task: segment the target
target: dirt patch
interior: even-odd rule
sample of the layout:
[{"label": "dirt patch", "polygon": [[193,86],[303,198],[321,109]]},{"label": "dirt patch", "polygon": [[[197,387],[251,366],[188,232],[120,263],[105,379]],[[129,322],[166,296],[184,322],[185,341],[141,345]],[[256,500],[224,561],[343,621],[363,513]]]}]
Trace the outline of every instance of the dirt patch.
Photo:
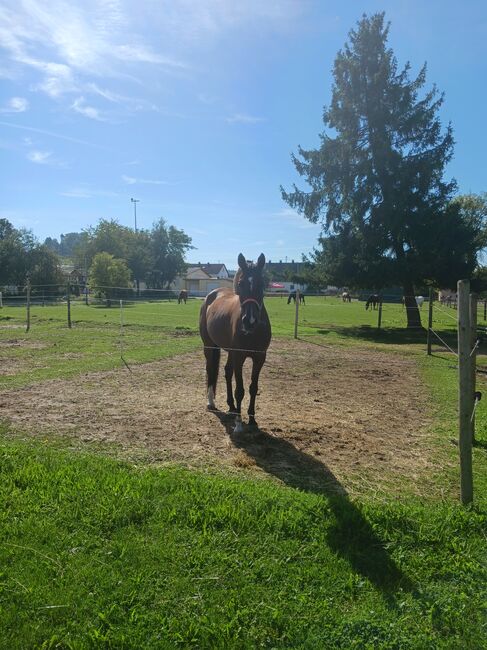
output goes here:
[{"label": "dirt patch", "polygon": [[40,349],[48,347],[47,344],[35,341],[32,341],[24,339],[7,339],[5,340],[0,340],[0,348],[8,349],[15,348]]},{"label": "dirt patch", "polygon": [[[75,435],[82,441],[107,441],[134,450],[144,449],[153,461],[181,461],[193,465],[222,462],[246,469],[259,468],[289,484],[317,490],[320,485],[340,489],[360,488],[360,484],[387,486],[413,485],[430,472],[432,455],[425,417],[427,399],[413,361],[404,357],[358,348],[323,347],[304,342],[278,341],[273,343],[261,375],[256,417],[261,429],[246,428],[243,434],[233,435],[233,419],[223,412],[206,412],[205,370],[201,351],[147,364],[100,373],[93,373],[64,380],[49,380],[26,387],[0,392],[0,415],[22,429],[38,435],[50,432]],[[224,378],[221,370],[216,405],[226,410]],[[245,412],[247,407],[250,365],[247,361],[245,383],[246,387]]]}]

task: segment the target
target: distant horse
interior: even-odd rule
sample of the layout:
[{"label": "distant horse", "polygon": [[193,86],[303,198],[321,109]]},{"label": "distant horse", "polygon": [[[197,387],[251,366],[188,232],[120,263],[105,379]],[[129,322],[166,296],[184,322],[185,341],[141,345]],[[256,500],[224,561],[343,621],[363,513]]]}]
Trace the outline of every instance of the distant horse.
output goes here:
[{"label": "distant horse", "polygon": [[[288,297],[287,304],[291,304],[290,303],[292,299],[295,304],[296,302],[296,298],[297,292],[295,291],[291,291]],[[299,302],[305,304],[305,298],[304,293],[300,292],[299,293]]]},{"label": "distant horse", "polygon": [[349,292],[343,292],[342,295],[342,301],[345,302],[351,302],[351,296]]},{"label": "distant horse", "polygon": [[186,290],[181,290],[178,297],[178,304],[179,304],[184,301],[185,305],[186,304],[188,297],[188,291]]},{"label": "distant horse", "polygon": [[[259,374],[264,364],[271,339],[271,326],[263,301],[265,284],[263,273],[266,257],[261,253],[256,264],[247,263],[242,253],[238,257],[238,269],[234,279],[234,289],[221,288],[211,291],[204,300],[200,313],[200,333],[203,343],[206,360],[208,409],[215,410],[215,398],[221,348],[228,352],[225,374],[229,412],[236,414],[235,434],[242,432],[241,404],[245,393],[242,372],[244,361],[250,356],[253,362],[250,389],[250,401],[248,409],[249,425],[256,426],[255,415],[255,402],[258,389]],[[232,379],[235,375],[235,402],[232,392]]]},{"label": "distant horse", "polygon": [[371,294],[368,298],[365,307],[367,311],[370,307],[375,310],[377,308],[381,301],[380,296],[377,294]]},{"label": "distant horse", "polygon": [[421,308],[425,300],[426,299],[422,296],[416,296],[415,299],[416,303],[419,308]]}]

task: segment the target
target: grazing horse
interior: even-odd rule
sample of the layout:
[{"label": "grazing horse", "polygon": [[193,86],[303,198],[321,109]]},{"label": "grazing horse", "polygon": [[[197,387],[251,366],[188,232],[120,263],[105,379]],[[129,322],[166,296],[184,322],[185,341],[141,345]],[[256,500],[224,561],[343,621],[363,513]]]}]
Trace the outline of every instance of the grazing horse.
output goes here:
[{"label": "grazing horse", "polygon": [[416,303],[419,308],[422,308],[423,302],[424,304],[425,298],[422,296],[416,296],[415,299]]},{"label": "grazing horse", "polygon": [[377,294],[371,294],[368,298],[365,307],[367,311],[370,307],[375,310],[380,303],[381,301],[380,296]]},{"label": "grazing horse", "polygon": [[179,304],[184,301],[185,305],[186,304],[188,297],[188,291],[186,290],[181,290],[178,297],[178,304]]},{"label": "grazing horse", "polygon": [[[295,304],[296,302],[296,298],[297,292],[295,291],[291,291],[288,297],[287,304],[291,304],[290,303],[292,299]],[[300,292],[299,293],[299,302],[305,304],[305,298],[304,293]]]},{"label": "grazing horse", "polygon": [[345,302],[351,302],[351,296],[349,292],[343,292],[342,295],[342,301]]},{"label": "grazing horse", "polygon": [[[249,425],[256,426],[255,415],[255,402],[258,389],[258,379],[266,358],[266,352],[271,340],[271,326],[263,301],[265,284],[263,276],[265,257],[261,253],[256,265],[247,262],[241,253],[238,257],[238,270],[234,279],[234,289],[221,288],[211,291],[204,300],[200,313],[200,333],[204,346],[204,352],[206,359],[208,410],[215,410],[215,397],[221,348],[228,352],[225,374],[229,412],[236,414],[235,433],[243,432],[241,405],[245,393],[242,372],[244,361],[250,356],[253,362],[250,389],[250,401],[248,409]],[[232,379],[234,375],[236,384],[234,397],[232,393]]]}]

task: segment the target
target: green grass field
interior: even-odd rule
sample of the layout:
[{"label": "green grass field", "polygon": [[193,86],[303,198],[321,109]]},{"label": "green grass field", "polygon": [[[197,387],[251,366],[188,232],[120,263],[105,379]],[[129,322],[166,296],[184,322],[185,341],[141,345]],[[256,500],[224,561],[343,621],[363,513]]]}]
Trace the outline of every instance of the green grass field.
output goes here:
[{"label": "green grass field", "polygon": [[[37,440],[11,428],[7,422],[0,425],[0,517],[0,648],[361,648],[365,649],[486,648],[487,399],[477,409],[477,445],[474,450],[475,504],[465,509],[452,496],[451,485],[458,481],[455,468],[440,475],[446,497],[435,499],[404,493],[400,499],[369,492],[358,498],[306,491],[254,477],[251,471],[192,471],[181,466],[154,467],[141,461],[117,459],[116,454],[52,437]],[[73,305],[73,329],[66,328],[66,306],[33,307],[30,333],[24,332],[22,308],[0,309],[0,392],[57,377],[120,367],[120,309]],[[410,357],[418,367],[426,390],[431,394],[432,430],[439,442],[456,437],[457,381],[453,354],[437,349],[430,359],[425,355],[425,331],[405,332],[402,306],[384,304],[383,329],[376,331],[377,313],[365,312],[363,303],[344,304],[335,299],[310,298],[300,312],[299,337],[322,345],[366,347]],[[123,353],[130,365],[196,349],[200,344],[196,328],[200,301],[189,301],[186,306],[173,303],[145,303],[124,307]],[[267,299],[274,336],[293,338],[295,306],[287,306],[284,299]],[[454,348],[455,344],[455,311],[435,312],[434,329]],[[451,444],[451,457],[456,458],[458,448]]]}]

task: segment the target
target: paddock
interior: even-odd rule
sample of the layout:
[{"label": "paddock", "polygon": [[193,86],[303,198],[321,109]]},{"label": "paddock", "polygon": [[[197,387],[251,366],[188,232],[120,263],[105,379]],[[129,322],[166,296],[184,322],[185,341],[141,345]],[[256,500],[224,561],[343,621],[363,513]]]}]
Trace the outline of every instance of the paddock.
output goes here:
[{"label": "paddock", "polygon": [[[206,412],[204,361],[202,351],[198,350],[159,361],[114,370],[84,374],[67,379],[54,379],[0,393],[1,414],[16,427],[37,436],[49,435],[66,436],[77,442],[114,445],[130,455],[144,454],[157,463],[182,462],[191,466],[222,465],[271,474],[278,478],[290,473],[296,481],[322,481],[335,476],[337,489],[363,492],[362,480],[391,491],[407,478],[411,488],[425,481],[433,466],[433,457],[428,430],[429,421],[425,418],[426,400],[414,363],[406,358],[364,349],[349,350],[303,342],[279,340],[273,342],[262,375],[259,399],[258,430],[247,428],[238,436],[230,431],[233,420],[226,415],[224,377],[220,376],[216,402],[222,413]],[[249,367],[246,363],[244,412],[248,401]],[[307,476],[310,464],[315,470]]]}]

